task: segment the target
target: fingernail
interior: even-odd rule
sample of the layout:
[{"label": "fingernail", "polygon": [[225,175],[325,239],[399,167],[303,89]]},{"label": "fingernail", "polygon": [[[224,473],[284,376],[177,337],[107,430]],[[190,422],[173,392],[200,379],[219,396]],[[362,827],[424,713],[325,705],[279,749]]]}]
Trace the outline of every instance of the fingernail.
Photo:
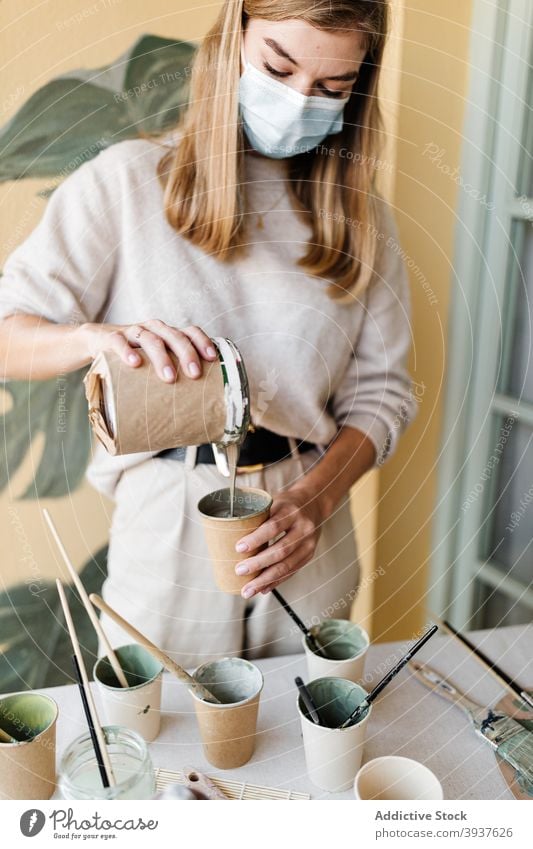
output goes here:
[{"label": "fingernail", "polygon": [[163,370],[163,374],[166,380],[173,380],[175,376],[175,372],[174,371],[170,366],[166,366]]},{"label": "fingernail", "polygon": [[137,363],[139,360],[139,355],[133,353],[128,355],[128,361],[131,363]]},{"label": "fingernail", "polygon": [[245,599],[249,599],[253,596],[255,591],[251,588],[247,588],[243,589],[241,594]]},{"label": "fingernail", "polygon": [[193,377],[197,377],[200,375],[200,371],[199,367],[195,362],[191,362],[190,364],[189,362],[188,368],[189,374]]},{"label": "fingernail", "polygon": [[248,574],[248,567],[242,564],[241,565],[237,565],[235,569],[236,574],[241,576],[244,575]]},{"label": "fingernail", "polygon": [[238,542],[235,547],[237,552],[244,552],[248,550],[248,548],[247,544],[242,542]]},{"label": "fingernail", "polygon": [[209,346],[208,348],[207,346],[206,352],[209,357],[216,357],[216,353],[215,349],[211,346]]}]

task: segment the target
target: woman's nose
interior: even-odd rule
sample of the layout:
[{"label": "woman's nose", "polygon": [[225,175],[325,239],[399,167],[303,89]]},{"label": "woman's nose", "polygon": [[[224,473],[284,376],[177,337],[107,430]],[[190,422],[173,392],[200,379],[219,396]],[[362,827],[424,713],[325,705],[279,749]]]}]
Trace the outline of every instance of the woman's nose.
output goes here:
[{"label": "woman's nose", "polygon": [[286,80],[284,81],[301,94],[305,96],[310,96],[316,93],[316,88],[314,85],[314,80],[302,74],[293,74],[290,79],[290,81]]}]

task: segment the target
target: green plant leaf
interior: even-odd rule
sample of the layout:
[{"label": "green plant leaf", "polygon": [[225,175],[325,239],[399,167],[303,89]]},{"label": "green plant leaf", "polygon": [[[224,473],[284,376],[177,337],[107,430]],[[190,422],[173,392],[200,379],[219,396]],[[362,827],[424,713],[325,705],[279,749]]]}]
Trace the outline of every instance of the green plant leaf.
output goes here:
[{"label": "green plant leaf", "polygon": [[130,119],[145,131],[157,131],[176,124],[181,110],[188,100],[191,64],[197,48],[191,43],[169,39],[163,39],[157,36],[145,35],[133,47],[127,67],[124,88],[128,103]]},{"label": "green plant leaf", "polygon": [[133,45],[110,64],[97,69],[77,69],[54,79],[33,93],[5,126],[0,129],[0,181],[49,177],[66,176],[103,149],[124,139],[138,137],[139,130],[152,131],[174,126],[189,95],[189,69],[196,47],[191,43],[144,34]]},{"label": "green plant leaf", "polygon": [[[64,619],[55,583],[35,579],[32,585],[21,584],[0,594],[0,632],[2,636],[2,652],[0,656],[0,693],[64,685],[73,682],[72,647]],[[93,627],[76,591],[70,585],[66,585],[65,590],[89,676],[97,656],[97,638]],[[98,551],[81,570],[80,577],[87,592],[100,593],[107,573],[107,546]]]},{"label": "green plant leaf", "polygon": [[52,380],[42,381],[15,381],[2,384],[4,390],[11,396],[12,406],[0,419],[2,429],[3,445],[0,454],[0,491],[5,488],[23,461],[36,435],[40,432],[45,436],[44,449],[32,483],[23,494],[22,498],[60,497],[69,494],[78,487],[84,476],[90,454],[91,438],[83,380],[86,368]]}]

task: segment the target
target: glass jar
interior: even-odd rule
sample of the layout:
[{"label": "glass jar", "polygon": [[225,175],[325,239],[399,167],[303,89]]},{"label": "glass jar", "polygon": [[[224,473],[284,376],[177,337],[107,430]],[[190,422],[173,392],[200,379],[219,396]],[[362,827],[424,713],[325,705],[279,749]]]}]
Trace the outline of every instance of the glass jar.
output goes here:
[{"label": "glass jar", "polygon": [[146,743],[139,734],[126,728],[118,726],[105,726],[103,730],[111,763],[117,785],[104,788],[89,733],[80,736],[69,745],[61,758],[58,781],[60,794],[63,799],[79,800],[96,799],[108,800],[125,799],[137,800],[152,799],[156,792],[155,774]]}]

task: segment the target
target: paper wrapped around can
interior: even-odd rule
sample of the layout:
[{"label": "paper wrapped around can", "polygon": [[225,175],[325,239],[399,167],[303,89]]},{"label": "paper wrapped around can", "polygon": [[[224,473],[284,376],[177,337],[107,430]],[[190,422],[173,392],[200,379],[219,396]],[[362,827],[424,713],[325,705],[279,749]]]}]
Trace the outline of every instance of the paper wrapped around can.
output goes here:
[{"label": "paper wrapped around can", "polygon": [[184,375],[174,354],[169,352],[178,376],[175,382],[167,383],[161,380],[145,353],[143,364],[134,368],[125,363],[116,352],[101,352],[94,360],[84,379],[85,391],[89,406],[89,420],[94,434],[110,454],[117,455],[149,451],[159,451],[176,447],[220,442],[224,435],[226,419],[226,404],[224,380],[220,362],[202,362],[202,376],[194,380]]}]

